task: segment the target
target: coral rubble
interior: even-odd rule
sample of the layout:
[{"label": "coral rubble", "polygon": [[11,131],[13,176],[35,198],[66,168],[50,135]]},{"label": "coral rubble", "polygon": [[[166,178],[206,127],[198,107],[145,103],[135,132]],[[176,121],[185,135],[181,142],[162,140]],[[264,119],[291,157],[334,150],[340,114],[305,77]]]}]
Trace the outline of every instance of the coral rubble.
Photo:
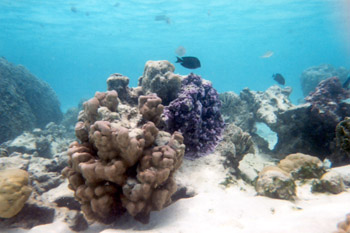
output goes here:
[{"label": "coral rubble", "polygon": [[184,142],[186,146],[186,158],[196,158],[213,151],[218,143],[224,128],[224,122],[221,116],[220,110],[221,104],[219,97],[216,91],[212,86],[210,82],[204,80],[200,77],[192,73],[183,79],[181,89],[176,99],[175,99],[167,106],[165,108],[164,112],[167,129],[171,132],[178,131],[182,133],[184,137]]}]

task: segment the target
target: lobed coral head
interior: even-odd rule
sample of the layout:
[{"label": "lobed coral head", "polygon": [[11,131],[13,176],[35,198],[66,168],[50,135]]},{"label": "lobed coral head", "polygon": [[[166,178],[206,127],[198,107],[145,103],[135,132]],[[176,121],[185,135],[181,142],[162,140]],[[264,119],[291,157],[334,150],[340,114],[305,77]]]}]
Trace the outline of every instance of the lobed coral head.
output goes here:
[{"label": "lobed coral head", "polygon": [[119,101],[117,92],[113,90],[105,92],[97,92],[94,97],[84,103],[84,109],[79,115],[79,121],[75,126],[76,135],[80,142],[73,142],[68,149],[69,160],[68,165],[61,173],[69,179],[69,188],[74,190],[76,199],[81,203],[82,210],[88,219],[95,220],[106,223],[111,223],[126,211],[140,221],[147,222],[151,211],[162,209],[171,203],[171,197],[177,187],[172,174],[180,167],[185,150],[181,133],[175,132],[171,135],[166,132],[161,132],[156,126],[164,109],[160,98],[155,95],[140,96],[138,109],[132,106],[124,105],[119,108]]}]

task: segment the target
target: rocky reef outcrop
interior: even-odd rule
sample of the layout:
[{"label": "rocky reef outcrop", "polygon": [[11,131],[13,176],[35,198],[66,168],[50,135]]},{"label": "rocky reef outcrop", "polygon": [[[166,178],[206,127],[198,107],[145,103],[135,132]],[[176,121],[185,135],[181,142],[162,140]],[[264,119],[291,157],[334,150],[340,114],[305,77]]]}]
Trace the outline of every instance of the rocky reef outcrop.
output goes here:
[{"label": "rocky reef outcrop", "polygon": [[20,65],[16,66],[10,63],[5,58],[0,58],[0,139],[0,143],[13,138],[21,134],[25,130],[31,130],[34,128],[42,128],[50,122],[60,122],[62,118],[62,113],[60,109],[60,104],[56,95],[52,88],[45,82],[39,79],[29,72],[24,66]]},{"label": "rocky reef outcrop", "polygon": [[270,125],[271,129],[277,132],[279,141],[275,149],[276,152],[283,155],[291,153],[300,152],[314,155],[322,159],[329,157],[333,162],[342,163],[332,155],[336,151],[335,134],[336,124],[350,114],[350,104],[343,101],[349,97],[350,92],[342,87],[338,78],[333,77],[323,81],[317,86],[315,91],[305,98],[307,104],[297,106],[289,109],[279,115],[278,122],[274,125]]},{"label": "rocky reef outcrop", "polygon": [[[343,164],[345,157],[338,153],[335,139],[336,135],[335,133],[336,125],[343,119],[350,114],[350,104],[345,101],[349,98],[350,91],[343,88],[338,78],[332,77],[322,81],[310,95],[305,98],[306,104],[295,106],[289,101],[290,88],[282,88],[275,86],[271,87],[264,92],[256,92],[245,89],[238,95],[227,93],[221,94],[221,99],[223,103],[222,111],[224,118],[242,127],[242,129],[252,135],[253,139],[260,149],[263,149],[269,153],[275,154],[278,158],[282,158],[288,154],[300,152],[316,156],[323,160],[326,156],[331,159],[334,164]],[[262,142],[262,138],[256,135],[255,123],[263,121],[278,137],[278,141],[273,150],[270,152]]]}]

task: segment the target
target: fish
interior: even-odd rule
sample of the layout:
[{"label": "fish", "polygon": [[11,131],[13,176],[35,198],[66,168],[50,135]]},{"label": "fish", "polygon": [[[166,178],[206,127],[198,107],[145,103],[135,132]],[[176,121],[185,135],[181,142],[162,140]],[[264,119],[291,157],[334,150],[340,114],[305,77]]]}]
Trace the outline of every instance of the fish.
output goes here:
[{"label": "fish", "polygon": [[272,76],[275,81],[281,85],[285,85],[285,80],[283,76],[281,74],[277,73],[275,74],[272,75]]},{"label": "fish", "polygon": [[185,57],[177,57],[177,59],[176,63],[180,63],[183,67],[190,69],[195,69],[201,67],[201,65],[199,59],[195,57],[187,56]]},{"label": "fish", "polygon": [[263,55],[259,57],[263,58],[269,58],[275,53],[272,51],[268,51]]},{"label": "fish", "polygon": [[181,57],[185,55],[186,51],[186,50],[183,46],[179,46],[175,51],[176,54]]},{"label": "fish", "polygon": [[76,7],[72,6],[71,9],[71,10],[73,13],[77,13],[77,11],[78,11]]},{"label": "fish", "polygon": [[345,89],[349,89],[350,81],[350,75],[349,75],[346,81],[343,83],[342,87]]},{"label": "fish", "polygon": [[171,22],[170,18],[168,16],[164,15],[159,15],[155,16],[155,21],[164,21],[168,24],[172,23]]}]

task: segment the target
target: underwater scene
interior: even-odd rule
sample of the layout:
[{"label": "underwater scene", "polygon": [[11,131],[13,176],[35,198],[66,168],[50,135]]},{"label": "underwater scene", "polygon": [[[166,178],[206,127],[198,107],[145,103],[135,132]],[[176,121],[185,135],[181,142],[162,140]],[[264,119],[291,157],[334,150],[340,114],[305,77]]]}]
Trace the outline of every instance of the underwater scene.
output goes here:
[{"label": "underwater scene", "polygon": [[159,233],[234,232],[243,233],[350,233],[350,0],[210,0],[187,1],[123,0],[87,1],[0,0],[0,233],[70,233],[75,232],[98,233],[140,232]]}]

